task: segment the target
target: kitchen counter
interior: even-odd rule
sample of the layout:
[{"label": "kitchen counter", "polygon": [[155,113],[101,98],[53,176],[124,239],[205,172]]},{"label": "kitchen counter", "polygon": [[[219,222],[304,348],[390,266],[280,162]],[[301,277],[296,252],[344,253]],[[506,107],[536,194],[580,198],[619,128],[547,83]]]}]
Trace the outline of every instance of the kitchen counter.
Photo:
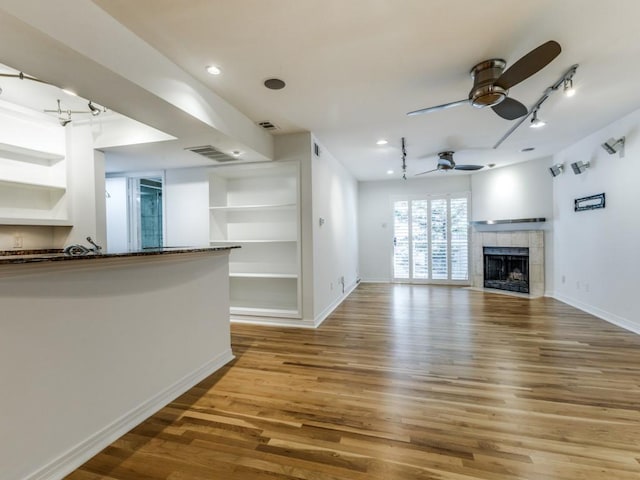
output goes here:
[{"label": "kitchen counter", "polygon": [[223,251],[227,251],[241,247],[233,245],[229,246],[204,247],[167,247],[125,252],[90,253],[83,255],[74,255],[66,254],[60,249],[22,250],[0,251],[0,265],[5,264],[15,264],[85,260],[101,260],[113,258],[141,257],[163,255],[177,255]]},{"label": "kitchen counter", "polygon": [[229,303],[229,256],[234,246],[196,248],[184,247],[76,256],[66,255],[59,250],[0,252],[0,376],[3,394],[0,399],[0,421],[0,478],[8,479],[62,478],[120,436],[233,359],[230,340]]}]

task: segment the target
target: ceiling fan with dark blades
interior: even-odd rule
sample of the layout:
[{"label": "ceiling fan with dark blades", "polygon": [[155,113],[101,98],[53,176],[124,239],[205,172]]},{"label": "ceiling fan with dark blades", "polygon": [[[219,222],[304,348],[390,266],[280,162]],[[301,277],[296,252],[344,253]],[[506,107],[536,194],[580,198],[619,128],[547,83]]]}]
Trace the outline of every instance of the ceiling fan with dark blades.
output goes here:
[{"label": "ceiling fan with dark blades", "polygon": [[457,165],[453,158],[454,151],[444,151],[438,153],[439,161],[438,159],[437,167],[434,169],[419,173],[414,176],[417,176],[427,174],[436,171],[456,170],[467,171],[477,171],[485,167],[482,165]]},{"label": "ceiling fan with dark blades", "polygon": [[527,108],[520,102],[508,97],[509,89],[530,77],[542,69],[560,54],[562,47],[555,41],[551,40],[539,46],[522,57],[504,72],[507,63],[502,59],[491,59],[479,63],[471,69],[470,74],[474,83],[467,99],[457,101],[413,111],[406,114],[412,116],[442,110],[468,103],[477,108],[491,107],[496,114],[505,119],[512,120],[525,116],[528,112]]}]

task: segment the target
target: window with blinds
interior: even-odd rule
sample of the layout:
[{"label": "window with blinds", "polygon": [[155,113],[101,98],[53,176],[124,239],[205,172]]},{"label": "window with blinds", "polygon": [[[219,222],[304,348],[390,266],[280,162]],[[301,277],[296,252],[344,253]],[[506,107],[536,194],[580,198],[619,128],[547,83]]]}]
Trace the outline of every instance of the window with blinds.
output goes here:
[{"label": "window with blinds", "polygon": [[394,247],[393,260],[394,278],[399,280],[438,281],[468,281],[468,259],[468,197],[452,198],[438,198],[403,200],[394,202]]}]

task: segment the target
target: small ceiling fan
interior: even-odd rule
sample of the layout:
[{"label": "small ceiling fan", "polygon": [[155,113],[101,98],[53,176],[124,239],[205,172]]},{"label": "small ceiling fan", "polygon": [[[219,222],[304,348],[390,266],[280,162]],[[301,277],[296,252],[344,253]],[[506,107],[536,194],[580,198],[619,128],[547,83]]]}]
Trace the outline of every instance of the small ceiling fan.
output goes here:
[{"label": "small ceiling fan", "polygon": [[505,119],[512,120],[525,116],[528,112],[527,108],[520,102],[512,98],[508,97],[509,89],[535,74],[547,65],[561,53],[561,46],[556,42],[552,40],[539,46],[522,57],[504,72],[507,63],[502,59],[491,59],[479,63],[471,69],[470,74],[474,82],[467,99],[457,101],[413,111],[406,113],[410,116],[442,110],[464,104],[469,104],[478,108],[491,107],[496,114]]},{"label": "small ceiling fan", "polygon": [[485,167],[482,165],[457,165],[453,159],[454,151],[444,151],[438,153],[439,161],[438,159],[437,168],[422,172],[414,175],[417,176],[427,174],[436,171],[456,170],[469,171],[477,171]]}]

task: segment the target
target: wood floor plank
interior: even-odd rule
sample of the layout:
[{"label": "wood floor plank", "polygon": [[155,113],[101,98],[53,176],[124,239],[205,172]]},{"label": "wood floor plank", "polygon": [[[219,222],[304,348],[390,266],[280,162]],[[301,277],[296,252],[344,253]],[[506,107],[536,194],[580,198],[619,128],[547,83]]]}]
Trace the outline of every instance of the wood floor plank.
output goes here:
[{"label": "wood floor plank", "polygon": [[446,286],[363,284],[316,330],[232,324],[232,347],[237,359],[184,394],[68,476],[68,480],[184,480],[188,479],[421,480],[628,480],[640,478],[640,337],[550,298],[528,299]]}]

